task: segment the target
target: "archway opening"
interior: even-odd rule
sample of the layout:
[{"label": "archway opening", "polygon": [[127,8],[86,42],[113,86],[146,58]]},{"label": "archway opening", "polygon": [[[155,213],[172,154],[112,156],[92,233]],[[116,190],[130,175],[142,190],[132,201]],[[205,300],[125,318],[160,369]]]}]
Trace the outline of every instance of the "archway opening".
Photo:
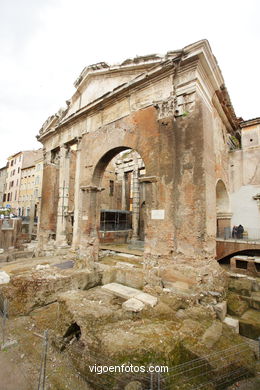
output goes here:
[{"label": "archway opening", "polygon": [[101,189],[100,195],[97,199],[97,215],[99,239],[102,244],[123,244],[130,243],[141,248],[143,247],[145,236],[146,217],[145,208],[145,185],[140,179],[146,175],[145,165],[143,159],[137,151],[126,147],[120,147],[112,150],[105,154],[98,163],[94,172],[93,183]]},{"label": "archway opening", "polygon": [[229,197],[224,183],[222,180],[218,180],[216,187],[216,210],[217,222],[216,220],[217,226],[217,237],[227,239],[231,237],[232,235],[230,223],[231,218],[230,207]]}]

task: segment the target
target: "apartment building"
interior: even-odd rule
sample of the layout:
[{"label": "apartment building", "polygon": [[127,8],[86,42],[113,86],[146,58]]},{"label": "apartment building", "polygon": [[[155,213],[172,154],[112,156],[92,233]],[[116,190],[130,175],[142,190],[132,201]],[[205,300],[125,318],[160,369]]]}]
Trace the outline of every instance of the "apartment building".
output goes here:
[{"label": "apartment building", "polygon": [[22,174],[22,169],[35,166],[35,160],[39,158],[41,150],[31,150],[27,151],[21,151],[9,157],[8,158],[7,166],[5,191],[3,195],[3,206],[11,209],[14,214],[21,215],[21,208],[19,203],[20,189]]},{"label": "apartment building", "polygon": [[31,160],[24,164],[21,173],[21,181],[18,202],[18,216],[29,216],[31,208],[34,207],[34,216],[36,217],[38,216],[39,202],[41,194],[42,174],[43,163],[43,159],[42,150],[39,150],[37,154],[34,155],[35,159]]},{"label": "apartment building", "polygon": [[6,182],[7,170],[7,166],[0,168],[0,207],[3,207],[3,199],[6,187]]}]

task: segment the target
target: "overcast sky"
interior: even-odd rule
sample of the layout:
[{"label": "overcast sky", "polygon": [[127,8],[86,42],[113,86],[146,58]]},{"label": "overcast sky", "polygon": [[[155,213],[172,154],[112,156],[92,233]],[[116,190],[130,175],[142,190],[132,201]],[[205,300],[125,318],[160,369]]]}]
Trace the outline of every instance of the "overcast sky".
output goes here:
[{"label": "overcast sky", "polygon": [[73,83],[83,68],[87,65],[103,61],[113,64],[138,55],[157,53],[163,54],[170,50],[176,50],[201,39],[208,39],[222,71],[236,114],[246,119],[260,116],[259,94],[260,88],[260,25],[259,21],[260,5],[259,0],[210,0],[186,0],[182,1],[168,0],[52,0],[0,0],[0,167],[4,166],[8,156],[22,150],[32,149],[42,147],[35,138],[44,121],[59,109],[74,92]]}]

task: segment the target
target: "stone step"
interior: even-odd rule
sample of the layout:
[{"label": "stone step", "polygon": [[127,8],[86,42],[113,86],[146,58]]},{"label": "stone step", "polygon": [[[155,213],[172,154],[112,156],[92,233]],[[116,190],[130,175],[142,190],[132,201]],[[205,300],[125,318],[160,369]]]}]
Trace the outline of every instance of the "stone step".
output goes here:
[{"label": "stone step", "polygon": [[103,286],[101,287],[106,291],[112,293],[115,295],[127,300],[133,298],[134,298],[140,301],[149,306],[155,306],[157,303],[157,298],[149,294],[145,293],[140,290],[126,286],[123,285],[118,283],[110,283]]},{"label": "stone step", "polygon": [[259,291],[257,292],[252,292],[250,297],[244,296],[242,296],[242,299],[248,303],[251,308],[256,310],[260,310],[260,293]]}]

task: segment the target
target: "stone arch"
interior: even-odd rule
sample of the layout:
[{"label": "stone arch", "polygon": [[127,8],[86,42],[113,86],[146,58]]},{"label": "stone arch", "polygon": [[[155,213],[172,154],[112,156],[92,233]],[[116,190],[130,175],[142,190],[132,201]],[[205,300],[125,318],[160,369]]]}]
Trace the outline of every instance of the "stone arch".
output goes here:
[{"label": "stone arch", "polygon": [[92,182],[94,186],[100,186],[101,184],[102,179],[104,171],[107,166],[113,158],[117,156],[120,152],[125,151],[131,149],[131,150],[135,150],[142,158],[143,159],[142,155],[136,150],[137,149],[130,146],[118,146],[109,150],[100,158],[95,167],[93,173],[92,178]]},{"label": "stone arch", "polygon": [[87,261],[91,258],[96,261],[98,254],[99,241],[98,237],[99,221],[99,205],[102,189],[101,183],[103,172],[113,157],[121,151],[129,149],[135,150],[141,157],[144,162],[146,172],[141,182],[145,190],[145,214],[147,218],[145,233],[145,256],[154,256],[157,260],[158,256],[171,256],[175,243],[174,238],[175,228],[173,215],[175,211],[171,202],[174,188],[173,184],[175,173],[173,166],[176,156],[175,135],[170,126],[161,126],[157,118],[157,113],[155,107],[149,107],[101,127],[96,131],[85,133],[80,141],[80,170],[78,175],[79,209],[77,227],[74,231],[74,247],[78,245],[80,256]]},{"label": "stone arch", "polygon": [[[145,163],[140,153],[136,150],[127,146],[118,146],[107,151],[98,161],[93,171],[92,179],[93,189],[90,195],[90,201],[92,205],[92,217],[99,241],[106,242],[107,234],[109,240],[117,243],[126,242],[126,240],[131,238],[132,241],[144,241],[144,226],[146,218],[143,211],[141,214],[141,203],[143,202],[144,190],[143,192],[144,183],[140,182],[144,175],[140,176],[140,171],[145,169]],[[120,153],[125,151],[129,153],[131,163],[125,164],[123,161],[118,163],[121,168],[116,167],[115,170],[109,173],[109,179],[114,179],[115,172],[120,175],[121,181],[116,181],[116,189],[120,188],[120,201],[117,199],[112,199],[112,202],[107,203],[108,199],[115,194],[107,194],[103,197],[103,190],[108,190],[108,179],[103,177],[108,166],[113,169],[109,164],[118,156],[120,160]],[[110,220],[113,213],[118,220],[117,227],[109,225],[110,228],[106,229],[108,224],[101,219],[106,215],[110,215]],[[122,225],[122,220],[126,221],[125,232],[121,231]],[[140,233],[140,218],[142,218],[142,231],[143,229],[142,240]],[[125,179],[128,185],[126,186]],[[133,194],[130,196],[130,191]]]},{"label": "stone arch", "polygon": [[230,210],[230,202],[228,192],[225,183],[220,179],[219,178],[216,184],[216,208],[217,222],[216,220],[217,228],[217,237],[226,239],[231,237],[231,225],[230,225],[232,213],[231,215]]}]

